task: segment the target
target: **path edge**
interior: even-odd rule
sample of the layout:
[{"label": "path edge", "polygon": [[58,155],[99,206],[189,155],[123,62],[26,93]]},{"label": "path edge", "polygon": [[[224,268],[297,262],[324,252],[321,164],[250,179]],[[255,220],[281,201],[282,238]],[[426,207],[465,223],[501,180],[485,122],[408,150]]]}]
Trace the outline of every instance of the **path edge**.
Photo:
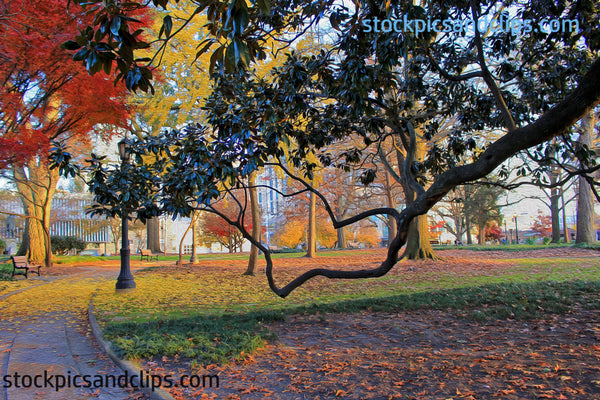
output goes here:
[{"label": "path edge", "polygon": [[[90,300],[88,308],[88,320],[96,341],[103,349],[105,353],[109,356],[114,363],[130,375],[136,375],[140,372],[140,367],[134,363],[130,361],[122,359],[114,352],[111,341],[106,341],[94,314],[93,297]],[[138,386],[136,389],[141,390],[153,400],[174,400],[176,399],[163,389],[159,388],[151,389],[152,388]]]}]

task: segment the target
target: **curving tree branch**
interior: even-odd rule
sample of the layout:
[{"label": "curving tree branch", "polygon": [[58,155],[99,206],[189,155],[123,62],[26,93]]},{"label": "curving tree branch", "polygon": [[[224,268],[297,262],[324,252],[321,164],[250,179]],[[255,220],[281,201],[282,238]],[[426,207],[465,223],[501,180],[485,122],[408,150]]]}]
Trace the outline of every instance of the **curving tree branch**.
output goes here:
[{"label": "curving tree branch", "polygon": [[[284,298],[297,288],[314,277],[321,276],[332,279],[351,279],[380,277],[386,274],[397,262],[400,249],[406,242],[409,224],[414,218],[427,212],[452,189],[458,185],[479,179],[489,174],[503,162],[520,151],[540,144],[563,133],[595,106],[600,104],[600,59],[597,59],[583,78],[577,88],[567,97],[531,124],[512,130],[490,145],[474,163],[455,167],[439,175],[428,189],[399,214],[396,209],[380,208],[367,211],[342,221],[337,221],[323,196],[300,178],[296,177],[309,190],[315,192],[323,201],[335,228],[343,227],[373,215],[386,214],[396,217],[398,229],[396,237],[390,243],[386,257],[377,268],[349,271],[320,268],[310,270],[302,274],[281,288],[275,284],[273,276],[273,265],[270,253],[262,244],[250,239],[250,234],[243,235],[264,252],[267,263],[266,274],[270,288],[278,295]],[[293,179],[293,174],[289,174]]]}]

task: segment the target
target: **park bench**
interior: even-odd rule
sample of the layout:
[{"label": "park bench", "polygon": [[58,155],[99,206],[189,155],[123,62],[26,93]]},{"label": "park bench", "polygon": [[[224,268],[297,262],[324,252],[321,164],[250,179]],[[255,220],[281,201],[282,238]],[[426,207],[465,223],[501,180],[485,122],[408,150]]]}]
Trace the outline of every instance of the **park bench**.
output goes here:
[{"label": "park bench", "polygon": [[40,271],[41,265],[31,265],[28,261],[27,256],[11,256],[11,258],[13,265],[12,278],[18,270],[24,270],[24,272],[19,272],[19,274],[24,274],[26,279],[28,278],[28,272],[30,271],[35,273],[40,277]]},{"label": "park bench", "polygon": [[158,262],[158,255],[152,253],[152,251],[148,249],[142,249],[141,252],[141,256],[140,260],[144,260],[145,257],[147,261],[151,261],[152,258],[155,258]]}]

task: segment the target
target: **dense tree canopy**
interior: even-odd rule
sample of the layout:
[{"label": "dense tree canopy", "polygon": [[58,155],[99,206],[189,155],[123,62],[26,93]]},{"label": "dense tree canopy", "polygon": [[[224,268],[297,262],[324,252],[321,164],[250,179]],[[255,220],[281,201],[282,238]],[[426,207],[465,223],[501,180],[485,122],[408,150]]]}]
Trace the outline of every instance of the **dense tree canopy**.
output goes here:
[{"label": "dense tree canopy", "polygon": [[[397,233],[381,266],[371,270],[351,271],[318,269],[306,272],[280,289],[274,282],[270,252],[244,230],[241,218],[227,219],[266,254],[269,285],[282,298],[314,276],[322,275],[331,278],[354,278],[382,276],[394,266],[412,220],[427,212],[455,186],[487,176],[513,155],[556,138],[572,141],[565,133],[584,115],[600,103],[600,76],[598,10],[594,1],[561,2],[429,1],[425,3],[356,1],[349,5],[335,1],[193,1],[197,6],[190,19],[205,13],[210,35],[199,38],[198,54],[212,52],[207,69],[214,73],[212,91],[205,104],[206,122],[132,144],[135,154],[155,154],[155,162],[136,171],[140,192],[121,201],[135,199],[142,216],[163,212],[188,216],[196,207],[219,213],[211,204],[226,195],[238,196],[242,210],[247,202],[247,175],[268,163],[302,184],[302,192],[311,191],[323,202],[335,229],[383,213],[396,220]],[[130,90],[150,90],[150,66],[143,60],[136,61],[129,53],[145,45],[124,23],[128,10],[107,1],[96,8],[97,24],[64,47],[97,55],[84,58],[89,70],[114,58]],[[365,186],[386,171],[403,186],[409,204],[401,213],[394,208],[374,208],[339,221],[324,196],[309,183],[317,166],[356,170]],[[315,29],[327,29],[330,42],[323,49],[312,52],[293,52],[294,40]],[[254,73],[253,62],[270,57],[285,57],[285,63],[273,69],[268,79]],[[107,187],[97,197],[104,210],[113,214],[120,206],[110,193],[121,193],[119,187]],[[289,53],[269,53],[263,44],[276,33],[289,43]],[[164,43],[186,25],[164,17],[160,40]],[[585,170],[596,162],[584,148],[576,151]],[[350,137],[357,145],[333,152],[336,144]],[[93,165],[97,177],[106,177],[106,168],[99,163]],[[156,6],[169,7],[169,0],[154,0]],[[396,158],[395,168],[383,158],[390,155]],[[379,156],[386,167],[370,162]],[[104,181],[94,180],[96,190]]]},{"label": "dense tree canopy", "polygon": [[73,35],[78,23],[91,22],[91,17],[80,13],[66,12],[67,0],[52,0],[41,2],[11,0],[0,3],[0,104],[0,174],[10,182],[19,193],[23,206],[23,212],[18,215],[26,218],[25,233],[18,252],[38,262],[45,260],[46,266],[51,264],[51,251],[49,231],[51,202],[59,177],[57,171],[49,171],[47,157],[52,141],[63,141],[81,147],[89,142],[89,133],[96,127],[103,127],[96,132],[108,137],[113,130],[106,127],[127,127],[129,111],[126,105],[128,94],[123,84],[114,85],[113,80],[103,73],[91,77],[69,53],[59,45]]},{"label": "dense tree canopy", "polygon": [[87,135],[96,124],[102,123],[123,126],[127,123],[128,110],[125,105],[126,95],[123,85],[114,86],[105,75],[89,76],[72,57],[71,53],[60,48],[60,44],[73,35],[78,19],[65,11],[67,0],[55,0],[38,3],[27,1],[14,0],[3,2],[0,6],[0,77],[0,166],[5,166],[16,160],[23,162],[36,155],[45,155],[52,140],[63,140],[67,137]]}]

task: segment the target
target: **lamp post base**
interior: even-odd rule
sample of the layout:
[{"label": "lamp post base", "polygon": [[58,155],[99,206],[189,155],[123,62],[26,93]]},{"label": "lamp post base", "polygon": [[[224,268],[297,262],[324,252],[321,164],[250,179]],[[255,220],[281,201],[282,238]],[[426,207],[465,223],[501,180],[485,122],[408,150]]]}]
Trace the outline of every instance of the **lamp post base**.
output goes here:
[{"label": "lamp post base", "polygon": [[131,274],[130,265],[130,252],[128,248],[121,248],[121,268],[120,273],[117,279],[116,287],[116,291],[120,293],[135,290],[136,286],[133,275]]},{"label": "lamp post base", "polygon": [[116,291],[119,292],[123,292],[132,291],[136,288],[136,284],[133,278],[128,279],[126,278],[124,279],[118,278],[116,285]]}]

